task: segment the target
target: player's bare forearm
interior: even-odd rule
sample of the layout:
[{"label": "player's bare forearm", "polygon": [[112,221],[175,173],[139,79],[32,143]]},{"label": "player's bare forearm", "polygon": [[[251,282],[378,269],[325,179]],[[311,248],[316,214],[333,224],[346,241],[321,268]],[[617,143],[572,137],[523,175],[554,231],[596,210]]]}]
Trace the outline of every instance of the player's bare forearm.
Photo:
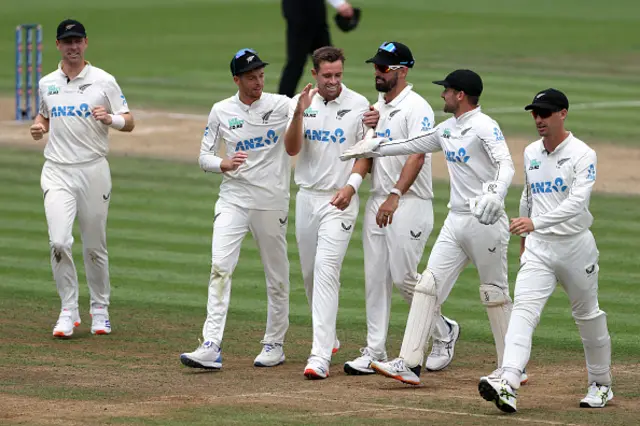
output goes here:
[{"label": "player's bare forearm", "polygon": [[126,132],[131,132],[135,127],[135,122],[132,114],[130,112],[128,113],[119,114],[125,119],[125,124],[123,128],[119,131]]},{"label": "player's bare forearm", "polygon": [[358,173],[364,178],[371,169],[371,168],[373,161],[371,158],[362,158],[356,160],[352,169],[352,173]]},{"label": "player's bare forearm", "polygon": [[284,142],[286,151],[289,156],[295,156],[300,152],[302,144],[303,136],[303,111],[299,111],[299,109],[296,109],[292,120],[285,133],[285,137]]},{"label": "player's bare forearm", "polygon": [[395,185],[395,188],[399,189],[403,194],[407,192],[416,179],[422,168],[425,160],[425,154],[412,154],[407,160],[405,164],[402,169],[399,179]]}]

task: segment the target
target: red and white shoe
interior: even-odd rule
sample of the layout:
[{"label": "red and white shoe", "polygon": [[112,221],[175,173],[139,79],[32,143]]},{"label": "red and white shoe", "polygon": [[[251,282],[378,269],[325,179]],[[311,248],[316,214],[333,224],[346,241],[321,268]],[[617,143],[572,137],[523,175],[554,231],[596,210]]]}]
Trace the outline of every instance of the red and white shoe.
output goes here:
[{"label": "red and white shoe", "polygon": [[64,308],[61,312],[55,326],[53,330],[53,336],[61,338],[73,336],[72,335],[75,327],[78,327],[81,323],[80,317],[77,309],[72,309]]}]

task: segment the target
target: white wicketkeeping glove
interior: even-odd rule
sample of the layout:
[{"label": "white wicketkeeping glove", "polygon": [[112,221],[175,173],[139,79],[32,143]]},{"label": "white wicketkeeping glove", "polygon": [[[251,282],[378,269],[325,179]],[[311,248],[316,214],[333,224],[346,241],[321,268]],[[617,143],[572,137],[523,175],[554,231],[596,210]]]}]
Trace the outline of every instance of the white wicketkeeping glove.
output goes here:
[{"label": "white wicketkeeping glove", "polygon": [[500,184],[496,182],[492,182],[483,184],[483,195],[478,199],[476,204],[472,211],[473,215],[477,218],[480,223],[486,225],[491,225],[497,222],[504,210],[503,203],[503,191]]},{"label": "white wicketkeeping glove", "polygon": [[379,152],[379,145],[389,141],[385,138],[371,138],[369,139],[364,139],[358,142],[350,148],[346,150],[339,156],[342,161],[346,161],[353,158],[368,158],[379,157],[383,156]]}]

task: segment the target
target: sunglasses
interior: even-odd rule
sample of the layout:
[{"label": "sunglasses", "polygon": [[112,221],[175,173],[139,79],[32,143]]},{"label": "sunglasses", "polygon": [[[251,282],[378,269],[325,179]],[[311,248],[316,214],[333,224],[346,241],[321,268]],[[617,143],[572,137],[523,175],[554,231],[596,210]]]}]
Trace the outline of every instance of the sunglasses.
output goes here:
[{"label": "sunglasses", "polygon": [[541,118],[545,119],[550,117],[554,112],[554,111],[543,109],[539,109],[537,110],[532,110],[531,113],[534,118],[540,117]]},{"label": "sunglasses", "polygon": [[406,66],[402,65],[387,65],[375,64],[375,69],[381,72],[382,73],[389,73],[390,71],[394,71],[402,68],[406,68]]},{"label": "sunglasses", "polygon": [[243,56],[248,53],[255,54],[257,54],[258,53],[254,50],[249,48],[245,48],[240,50],[235,54],[235,59],[237,59]]}]

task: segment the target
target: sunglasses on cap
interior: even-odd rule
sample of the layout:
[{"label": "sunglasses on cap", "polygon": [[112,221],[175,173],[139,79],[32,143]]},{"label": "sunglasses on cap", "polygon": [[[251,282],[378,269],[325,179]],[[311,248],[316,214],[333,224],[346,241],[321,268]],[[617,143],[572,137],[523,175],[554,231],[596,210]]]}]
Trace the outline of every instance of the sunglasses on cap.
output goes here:
[{"label": "sunglasses on cap", "polygon": [[248,53],[255,54],[257,54],[258,53],[254,50],[249,48],[244,48],[240,50],[235,54],[235,59],[237,59],[243,56]]},{"label": "sunglasses on cap", "polygon": [[546,109],[535,109],[531,111],[532,116],[535,118],[539,117],[545,119],[550,117],[554,112],[554,111]]},{"label": "sunglasses on cap", "polygon": [[394,71],[402,68],[406,68],[406,66],[402,65],[387,65],[375,64],[374,66],[376,70],[380,71],[382,73],[389,73],[390,71]]}]

